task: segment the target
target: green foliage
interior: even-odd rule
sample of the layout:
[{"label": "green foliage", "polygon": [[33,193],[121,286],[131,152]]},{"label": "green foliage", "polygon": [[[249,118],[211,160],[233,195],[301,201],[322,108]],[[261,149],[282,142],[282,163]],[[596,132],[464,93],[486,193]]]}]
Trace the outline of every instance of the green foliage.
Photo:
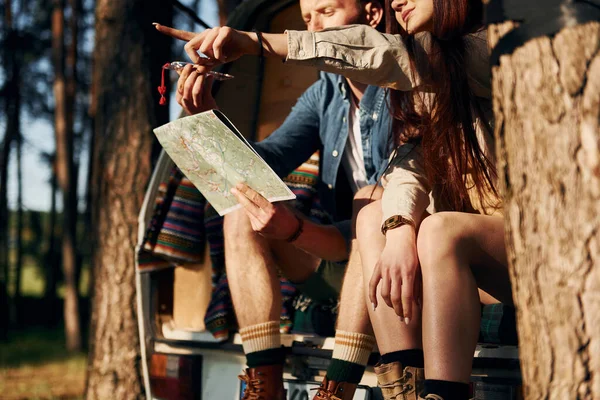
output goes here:
[{"label": "green foliage", "polygon": [[[23,296],[42,298],[44,294],[45,283],[44,278],[44,271],[47,266],[49,247],[49,233],[50,213],[37,211],[24,211],[23,252],[23,261],[21,287]],[[82,257],[82,266],[80,284],[80,295],[86,297],[88,293],[88,287],[90,276],[90,246],[83,231],[83,216],[78,219],[80,224],[78,242],[79,253]],[[64,290],[61,283],[62,279],[60,263],[60,254],[54,259],[58,264],[56,265],[59,276],[57,289],[59,298],[64,297]],[[9,227],[12,238],[16,237],[16,212],[11,212],[9,218]],[[15,243],[13,239],[11,246],[10,262],[14,265],[16,257]],[[55,234],[57,238],[61,238],[61,225],[57,224]],[[15,287],[9,287],[9,295],[14,295]],[[57,241],[55,251],[60,253],[60,242]],[[57,217],[57,221],[62,221],[60,213]],[[8,282],[15,282],[13,278]],[[14,269],[10,273],[14,273]]]}]

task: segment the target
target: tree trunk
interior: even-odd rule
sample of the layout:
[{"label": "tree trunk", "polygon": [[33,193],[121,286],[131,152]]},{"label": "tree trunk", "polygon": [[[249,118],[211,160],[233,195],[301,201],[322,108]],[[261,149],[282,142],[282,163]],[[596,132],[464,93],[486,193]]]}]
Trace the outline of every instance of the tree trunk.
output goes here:
[{"label": "tree trunk", "polygon": [[[493,80],[498,166],[505,202],[507,245],[514,299],[518,312],[521,362],[526,399],[600,399],[600,264],[600,131],[600,23],[590,23],[562,30],[554,38],[542,37],[530,41],[510,55],[502,56],[500,66],[493,69]],[[490,41],[493,46],[512,24],[490,27]]]},{"label": "tree trunk", "polygon": [[81,349],[81,331],[79,318],[78,291],[76,277],[76,226],[77,208],[73,169],[73,130],[72,119],[69,116],[69,95],[68,84],[65,75],[64,14],[64,0],[53,0],[52,35],[53,61],[55,76],[54,83],[55,109],[56,163],[58,182],[63,195],[62,263],[65,287],[64,314],[66,344],[68,351],[77,351]]},{"label": "tree trunk", "polygon": [[144,392],[140,366],[140,353],[135,292],[135,248],[137,240],[137,218],[151,171],[150,155],[154,136],[151,129],[168,120],[168,107],[158,107],[158,90],[160,79],[161,65],[170,60],[170,40],[156,32],[151,23],[155,21],[167,24],[171,24],[172,4],[159,0],[98,0],[96,8],[96,47],[94,51],[94,76],[93,81],[95,118],[94,175],[92,182],[92,196],[94,237],[93,276],[94,283],[88,376],[86,395],[88,399],[105,399],[109,398],[130,399],[143,398]]},{"label": "tree trunk", "polygon": [[57,300],[57,266],[58,260],[56,246],[56,229],[57,209],[56,200],[58,188],[57,187],[57,181],[55,165],[55,158],[53,154],[49,161],[52,173],[51,178],[51,205],[49,218],[48,237],[48,247],[46,256],[44,262],[45,279],[44,302],[46,308],[47,314],[46,322],[48,326],[52,326],[55,322],[54,315],[55,315]]},{"label": "tree trunk", "polygon": [[8,330],[10,323],[10,312],[11,306],[8,291],[10,262],[9,264],[9,223],[8,200],[7,186],[8,180],[8,164],[10,153],[12,139],[9,128],[8,123],[6,129],[2,145],[2,151],[0,161],[0,340],[6,339],[8,334]]},{"label": "tree trunk", "polygon": [[12,303],[12,323],[16,324],[19,316],[18,312],[21,301],[21,280],[23,248],[22,238],[23,236],[23,212],[22,189],[22,136],[20,119],[21,105],[21,66],[22,58],[18,53],[13,56],[14,58],[12,77],[14,81],[14,90],[10,98],[13,103],[12,128],[12,133],[16,146],[17,176],[17,212],[16,235],[16,260],[14,270],[14,293]]},{"label": "tree trunk", "polygon": [[[23,219],[23,203],[22,199],[23,185],[22,171],[23,167],[22,162],[22,138],[20,128],[17,132],[16,143],[17,169],[17,213],[16,236],[16,260],[14,269],[15,273],[14,279],[15,285],[13,300],[14,317],[13,322],[18,324],[20,313],[19,314],[22,294],[21,289],[21,283],[23,259],[23,232],[24,228]],[[20,102],[20,97],[14,101]]]},{"label": "tree trunk", "polygon": [[7,120],[0,158],[0,340],[7,337],[10,320],[10,299],[8,294],[9,272],[9,223],[8,200],[8,168],[14,130],[14,103],[9,100],[15,91],[16,82],[12,79],[12,73],[16,67],[14,57],[16,49],[15,43],[16,37],[13,27],[12,1],[6,0],[4,4],[5,8],[4,15],[5,44],[2,55],[5,78],[5,90],[7,94],[5,105],[5,115]]}]

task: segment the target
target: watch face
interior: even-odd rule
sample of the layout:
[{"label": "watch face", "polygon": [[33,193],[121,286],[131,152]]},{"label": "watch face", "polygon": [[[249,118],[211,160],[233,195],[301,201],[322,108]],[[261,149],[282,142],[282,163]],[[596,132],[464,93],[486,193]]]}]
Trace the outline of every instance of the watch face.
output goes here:
[{"label": "watch face", "polygon": [[391,229],[404,225],[409,225],[413,226],[413,222],[408,219],[398,215],[394,215],[386,220],[383,225],[382,228],[382,233],[385,235],[388,230]]}]

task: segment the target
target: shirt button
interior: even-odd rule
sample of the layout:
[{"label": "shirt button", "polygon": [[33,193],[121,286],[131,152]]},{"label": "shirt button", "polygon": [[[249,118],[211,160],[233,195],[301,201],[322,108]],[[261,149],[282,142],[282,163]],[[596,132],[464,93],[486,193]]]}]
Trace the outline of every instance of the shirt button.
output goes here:
[{"label": "shirt button", "polygon": [[299,56],[303,57],[305,54],[304,50],[300,50],[298,54],[299,54]]},{"label": "shirt button", "polygon": [[333,189],[333,185],[332,184],[328,184],[328,188],[331,189]]},{"label": "shirt button", "polygon": [[373,114],[373,119],[376,120],[377,120],[378,114],[376,113]]},{"label": "shirt button", "polygon": [[346,121],[346,117],[343,117],[342,120],[345,124]]},{"label": "shirt button", "polygon": [[333,150],[332,155],[334,156],[332,157],[337,157],[339,153],[338,152],[337,150]]}]

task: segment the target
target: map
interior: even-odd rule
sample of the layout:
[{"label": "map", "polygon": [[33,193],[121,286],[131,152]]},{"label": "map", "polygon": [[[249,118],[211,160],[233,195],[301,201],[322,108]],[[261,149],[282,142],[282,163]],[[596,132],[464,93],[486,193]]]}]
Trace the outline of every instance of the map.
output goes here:
[{"label": "map", "polygon": [[205,197],[221,216],[240,207],[238,201],[229,190],[242,181],[271,202],[295,199],[295,196],[287,186],[258,154],[227,118],[216,109],[191,116],[178,119],[155,129],[154,132],[163,148],[177,166]]}]

